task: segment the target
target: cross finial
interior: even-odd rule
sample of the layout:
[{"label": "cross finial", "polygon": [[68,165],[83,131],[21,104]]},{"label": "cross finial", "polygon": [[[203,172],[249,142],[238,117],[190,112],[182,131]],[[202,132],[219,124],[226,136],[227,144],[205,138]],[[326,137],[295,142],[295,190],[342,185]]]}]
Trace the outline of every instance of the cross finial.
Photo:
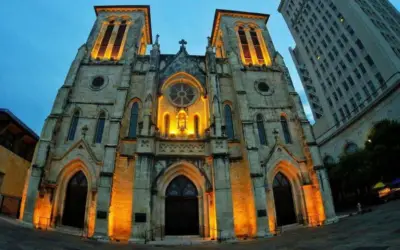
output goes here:
[{"label": "cross finial", "polygon": [[181,44],[181,47],[186,47],[184,46],[188,43],[183,39],[179,41],[179,44]]},{"label": "cross finial", "polygon": [[156,38],[155,44],[158,44],[159,42],[159,33],[158,35],[157,33]]}]

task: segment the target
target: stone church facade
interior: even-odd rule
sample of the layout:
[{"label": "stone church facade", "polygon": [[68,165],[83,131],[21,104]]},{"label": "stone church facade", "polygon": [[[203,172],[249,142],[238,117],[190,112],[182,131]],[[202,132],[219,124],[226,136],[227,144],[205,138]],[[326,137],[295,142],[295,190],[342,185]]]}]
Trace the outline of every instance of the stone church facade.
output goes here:
[{"label": "stone church facade", "polygon": [[[314,226],[336,220],[328,178],[309,124],[282,58],[275,49],[266,26],[269,16],[265,14],[217,10],[204,56],[190,55],[186,50],[186,41],[180,40],[177,54],[162,54],[159,36],[153,42],[149,6],[96,6],[96,21],[86,43],[80,47],[43,128],[30,170],[30,178],[24,194],[22,219],[38,227],[71,227],[81,229],[86,235],[109,237],[114,240],[138,239],[150,230],[158,230],[167,235],[198,235],[210,238],[263,237],[274,233],[279,226],[296,223]],[[147,45],[152,46],[146,55]]]}]

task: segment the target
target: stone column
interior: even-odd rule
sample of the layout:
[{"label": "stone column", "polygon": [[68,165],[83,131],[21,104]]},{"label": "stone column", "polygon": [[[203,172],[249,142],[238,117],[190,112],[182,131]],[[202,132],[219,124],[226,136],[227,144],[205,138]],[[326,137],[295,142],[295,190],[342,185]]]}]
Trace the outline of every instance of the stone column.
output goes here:
[{"label": "stone column", "polygon": [[102,172],[100,175],[99,184],[97,188],[98,189],[97,194],[96,218],[95,229],[95,238],[104,238],[108,237],[108,221],[110,204],[111,190],[113,174],[108,172]]},{"label": "stone column", "polygon": [[233,216],[232,197],[232,193],[230,180],[229,159],[224,156],[214,156],[213,162],[214,174],[215,205],[216,210],[217,224],[217,228],[220,232],[218,236],[224,239],[228,239],[235,238]]},{"label": "stone column", "polygon": [[151,209],[150,205],[151,197],[151,177],[152,157],[144,155],[139,155],[136,162],[134,180],[133,196],[132,213],[132,221],[131,238],[140,238],[141,235],[150,229],[151,215]]},{"label": "stone column", "polygon": [[316,173],[319,178],[318,179],[320,183],[320,187],[324,206],[326,219],[324,224],[329,224],[338,221],[338,219],[335,212],[332,194],[328,175],[326,170],[325,167],[319,167],[313,169],[316,169]]}]

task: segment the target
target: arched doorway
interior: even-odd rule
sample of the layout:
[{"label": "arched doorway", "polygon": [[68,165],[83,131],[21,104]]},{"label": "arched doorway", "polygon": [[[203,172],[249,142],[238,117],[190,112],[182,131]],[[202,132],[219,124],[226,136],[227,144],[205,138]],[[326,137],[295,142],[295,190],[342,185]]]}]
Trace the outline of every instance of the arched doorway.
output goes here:
[{"label": "arched doorway", "polygon": [[293,198],[291,185],[289,181],[286,176],[279,172],[274,178],[273,185],[273,192],[274,196],[275,206],[277,220],[277,225],[280,226],[297,223],[296,217]]},{"label": "arched doorway", "polygon": [[86,207],[87,191],[87,180],[83,172],[79,171],[71,178],[68,184],[64,204],[64,208],[62,220],[63,225],[75,227],[80,228],[84,228],[84,223]]},{"label": "arched doorway", "polygon": [[165,214],[165,235],[199,235],[199,220],[198,197],[198,192],[193,182],[183,175],[180,175],[173,179],[166,189]]}]

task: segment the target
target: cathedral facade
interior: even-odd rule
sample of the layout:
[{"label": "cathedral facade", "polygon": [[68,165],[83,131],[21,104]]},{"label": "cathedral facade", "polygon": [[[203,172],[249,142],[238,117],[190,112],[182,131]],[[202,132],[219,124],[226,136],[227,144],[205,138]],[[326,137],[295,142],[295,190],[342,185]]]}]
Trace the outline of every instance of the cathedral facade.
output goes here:
[{"label": "cathedral facade", "polygon": [[216,10],[211,36],[205,44],[205,55],[190,55],[185,48],[186,41],[182,39],[177,46],[177,54],[161,54],[161,39],[157,34],[153,42],[149,6],[95,6],[97,18],[86,43],[80,47],[43,128],[30,170],[30,177],[23,196],[22,219],[36,227],[77,228],[89,236],[102,236],[117,240],[139,239],[147,232],[157,232],[164,235],[199,235],[210,239],[244,237],[264,237],[274,233],[278,227],[295,223],[316,226],[336,220],[329,183],[312,131],[281,55],[276,51],[266,26],[269,16],[265,14],[223,10]]}]

